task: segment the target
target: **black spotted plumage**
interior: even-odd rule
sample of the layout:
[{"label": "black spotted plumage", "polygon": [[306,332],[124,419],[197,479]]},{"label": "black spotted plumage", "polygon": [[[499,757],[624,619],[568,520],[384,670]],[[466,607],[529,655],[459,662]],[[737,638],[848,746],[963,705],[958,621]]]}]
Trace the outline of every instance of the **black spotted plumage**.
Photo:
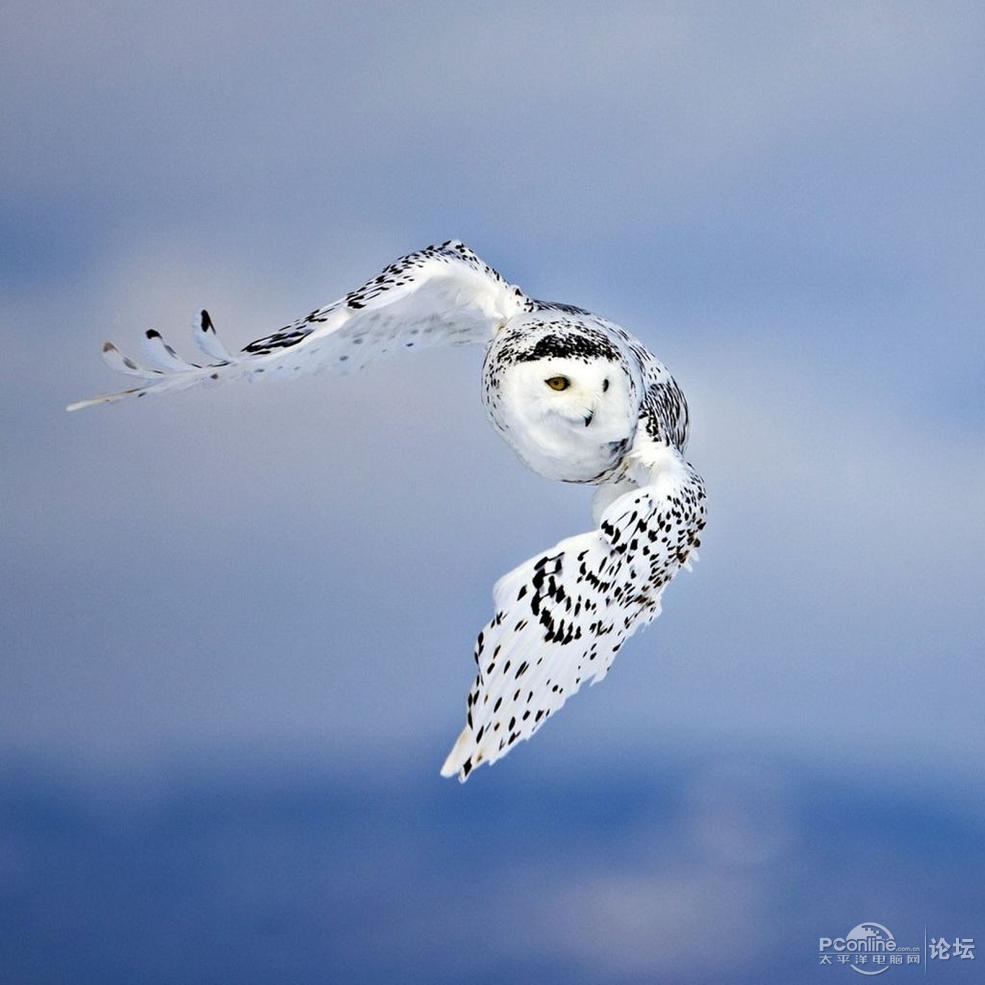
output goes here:
[{"label": "black spotted plumage", "polygon": [[[467,696],[464,728],[441,771],[465,781],[478,765],[495,763],[517,743],[529,738],[585,683],[603,679],[624,641],[658,615],[665,586],[694,555],[705,520],[705,484],[684,458],[689,428],[688,406],[678,383],[641,342],[613,323],[573,305],[537,301],[509,283],[461,241],[450,241],[401,257],[357,289],[252,342],[234,356],[218,340],[210,315],[203,310],[194,340],[206,359],[186,363],[155,329],[145,333],[146,366],[106,342],[102,355],[111,368],[140,380],[134,388],[71,405],[71,409],[233,380],[275,378],[326,369],[345,374],[393,353],[441,344],[484,344],[482,398],[495,428],[532,469],[553,478],[597,485],[594,527],[536,555],[499,580],[494,590],[494,614],[474,643],[476,678]],[[549,393],[544,383],[563,375],[559,393]]]}]

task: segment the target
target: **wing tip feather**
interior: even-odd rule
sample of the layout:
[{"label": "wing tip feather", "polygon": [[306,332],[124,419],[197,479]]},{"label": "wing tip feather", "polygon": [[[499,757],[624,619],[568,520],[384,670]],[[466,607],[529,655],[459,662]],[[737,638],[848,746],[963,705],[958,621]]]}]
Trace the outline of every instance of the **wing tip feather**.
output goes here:
[{"label": "wing tip feather", "polygon": [[459,782],[465,783],[472,768],[471,758],[474,751],[474,743],[470,729],[466,727],[460,734],[444,762],[440,771],[441,777],[450,778],[458,774]]},{"label": "wing tip feather", "polygon": [[139,396],[148,391],[148,387],[136,387],[121,392],[110,394],[106,394],[78,401],[68,404],[65,408],[66,412],[72,413],[90,407],[105,404],[112,403],[130,396]]}]

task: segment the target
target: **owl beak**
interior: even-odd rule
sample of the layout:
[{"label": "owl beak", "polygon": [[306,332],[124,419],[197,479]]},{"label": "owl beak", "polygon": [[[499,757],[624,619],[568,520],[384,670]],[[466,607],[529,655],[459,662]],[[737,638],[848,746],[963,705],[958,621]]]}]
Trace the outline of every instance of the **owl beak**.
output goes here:
[{"label": "owl beak", "polygon": [[595,411],[593,410],[584,416],[584,422],[585,428],[589,426],[594,418]]}]

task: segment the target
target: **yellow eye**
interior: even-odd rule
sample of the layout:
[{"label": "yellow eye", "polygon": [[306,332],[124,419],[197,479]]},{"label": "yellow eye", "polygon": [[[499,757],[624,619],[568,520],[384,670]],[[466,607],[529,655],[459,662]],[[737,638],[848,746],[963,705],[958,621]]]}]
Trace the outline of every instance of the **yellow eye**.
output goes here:
[{"label": "yellow eye", "polygon": [[570,385],[570,380],[564,376],[558,376],[547,379],[545,382],[550,388],[556,391],[565,391]]}]

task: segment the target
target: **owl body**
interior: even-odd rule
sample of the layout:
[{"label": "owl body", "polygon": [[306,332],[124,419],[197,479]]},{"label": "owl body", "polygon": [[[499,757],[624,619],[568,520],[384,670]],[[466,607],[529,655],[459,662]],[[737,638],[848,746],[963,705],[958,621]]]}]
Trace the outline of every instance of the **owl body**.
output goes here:
[{"label": "owl body", "polygon": [[140,381],[129,389],[72,404],[69,410],[241,379],[262,380],[325,369],[344,375],[398,351],[461,343],[483,344],[482,399],[494,427],[530,469],[550,479],[599,486],[593,502],[594,527],[538,553],[498,580],[493,591],[494,615],[477,637],[473,653],[477,672],[467,699],[465,725],[440,771],[464,782],[476,766],[496,763],[518,742],[528,739],[584,684],[603,680],[623,643],[658,614],[665,586],[694,556],[705,521],[705,484],[683,456],[688,436],[688,408],[679,385],[643,344],[613,322],[569,305],[536,301],[508,282],[460,241],[450,241],[405,255],[356,290],[231,353],[217,338],[210,316],[203,310],[195,341],[205,359],[185,362],[155,329],[145,331],[143,364],[104,342],[102,355],[111,368]]}]

